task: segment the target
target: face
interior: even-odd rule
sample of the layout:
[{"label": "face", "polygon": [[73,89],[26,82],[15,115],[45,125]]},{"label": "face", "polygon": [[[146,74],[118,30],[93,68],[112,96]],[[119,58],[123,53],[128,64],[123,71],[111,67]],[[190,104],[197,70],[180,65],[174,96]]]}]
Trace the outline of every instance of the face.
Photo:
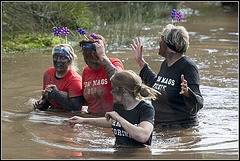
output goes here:
[{"label": "face", "polygon": [[111,87],[112,85],[111,95],[112,93],[113,99],[113,103],[121,103],[122,95],[122,93],[121,88],[112,84]]},{"label": "face", "polygon": [[103,63],[97,55],[95,51],[91,50],[93,52],[88,51],[87,53],[86,50],[83,54],[84,60],[89,67],[91,69],[95,70],[99,69],[102,65]]},{"label": "face", "polygon": [[68,70],[69,65],[70,67],[70,62],[69,60],[65,55],[56,53],[53,55],[53,63],[55,68],[57,72],[62,72]]},{"label": "face", "polygon": [[160,48],[158,54],[164,57],[166,56],[167,45],[166,44],[164,41],[164,37],[162,36],[160,36],[159,44]]}]

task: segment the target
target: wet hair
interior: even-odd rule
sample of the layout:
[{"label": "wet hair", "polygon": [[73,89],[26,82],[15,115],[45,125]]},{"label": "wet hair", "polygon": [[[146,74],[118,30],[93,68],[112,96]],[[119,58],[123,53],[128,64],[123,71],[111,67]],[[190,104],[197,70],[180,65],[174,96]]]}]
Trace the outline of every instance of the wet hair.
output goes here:
[{"label": "wet hair", "polygon": [[[99,41],[97,40],[99,39],[103,41],[104,45],[105,48],[106,46],[106,42],[103,36],[102,35],[93,33],[94,35],[98,37],[99,38],[97,39],[94,38],[89,35],[86,37],[89,39],[84,39],[79,42],[80,49],[82,46],[82,44],[87,43],[93,43]],[[89,50],[93,51],[93,49],[91,49]],[[88,50],[88,49],[84,49],[87,50]]]},{"label": "wet hair", "polygon": [[52,52],[53,55],[55,50],[55,49],[60,46],[66,48],[68,50],[72,57],[72,62],[70,66],[71,68],[77,72],[79,70],[77,66],[77,64],[75,60],[77,59],[77,55],[75,53],[73,48],[68,44],[57,44],[57,45],[53,47]]},{"label": "wet hair", "polygon": [[[93,43],[99,41],[97,40],[99,39],[103,41],[104,45],[105,48],[106,46],[106,42],[103,36],[102,35],[93,33],[94,35],[98,37],[98,39],[94,39],[96,38],[94,38],[89,35],[86,37],[89,39],[84,39],[79,42],[80,49],[81,47],[82,49],[83,44],[86,43]],[[85,59],[86,56],[88,59],[93,59],[93,57],[98,57],[96,53],[95,54],[94,56],[93,53],[96,52],[93,48],[92,48],[86,48],[82,50],[82,53],[84,57],[84,59],[86,63],[87,64],[88,64]]]},{"label": "wet hair", "polygon": [[124,88],[129,91],[132,96],[132,97],[137,98],[141,100],[143,96],[144,97],[149,97],[154,100],[155,100],[157,95],[160,95],[160,92],[159,92],[154,89],[149,87],[142,83],[142,81],[141,77],[131,70],[125,70],[121,71],[116,71],[114,75],[110,78],[110,80],[112,84],[122,88]]},{"label": "wet hair", "polygon": [[185,53],[187,50],[189,46],[189,35],[186,29],[182,26],[175,26],[171,24],[168,24],[163,30],[160,34],[160,35],[164,37],[164,40],[168,47],[174,51],[178,53]]}]

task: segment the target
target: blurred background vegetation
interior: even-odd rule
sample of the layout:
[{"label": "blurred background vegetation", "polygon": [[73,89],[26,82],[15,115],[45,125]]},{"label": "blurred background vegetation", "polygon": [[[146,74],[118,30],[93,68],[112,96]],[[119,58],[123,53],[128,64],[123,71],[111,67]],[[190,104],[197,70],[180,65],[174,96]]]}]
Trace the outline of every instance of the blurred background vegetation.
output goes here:
[{"label": "blurred background vegetation", "polygon": [[[30,49],[51,47],[58,43],[59,43],[58,37],[54,36],[53,27],[66,27],[70,30],[70,34],[68,36],[68,40],[77,42],[82,39],[77,31],[78,28],[83,28],[86,32],[86,34],[94,33],[98,33],[104,36],[108,41],[108,43],[125,44],[136,35],[140,35],[141,28],[144,23],[155,23],[170,17],[173,8],[177,9],[180,3],[172,2],[92,2],[2,2],[2,52],[18,51],[22,51]],[[64,37],[60,38],[64,43]]]}]

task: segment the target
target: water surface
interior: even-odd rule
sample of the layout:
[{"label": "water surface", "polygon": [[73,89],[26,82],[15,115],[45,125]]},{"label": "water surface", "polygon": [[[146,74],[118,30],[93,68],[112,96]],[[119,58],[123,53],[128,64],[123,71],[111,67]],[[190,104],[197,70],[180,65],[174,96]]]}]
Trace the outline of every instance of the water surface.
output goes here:
[{"label": "water surface", "polygon": [[[204,108],[198,113],[199,125],[188,129],[178,129],[154,130],[152,146],[148,148],[120,148],[114,147],[114,136],[111,129],[102,128],[89,125],[79,125],[72,129],[67,125],[67,119],[79,113],[73,113],[53,112],[49,111],[41,112],[33,111],[32,107],[32,103],[41,98],[41,93],[43,74],[46,69],[52,66],[52,58],[50,50],[43,51],[12,54],[2,54],[2,159],[238,159],[239,145],[238,135],[239,127],[239,117],[238,113],[239,101],[239,84],[238,65],[239,61],[238,36],[238,12],[225,11],[221,6],[207,3],[185,3],[185,7],[181,10],[186,16],[180,24],[185,26],[190,34],[190,47],[186,54],[194,60],[199,69],[201,81],[200,89],[204,98]],[[144,57],[154,71],[158,72],[161,64],[164,59],[157,54],[158,50],[158,32],[161,31],[164,24],[145,24],[141,32],[144,48]],[[139,74],[139,68],[134,59],[130,46],[122,46],[116,47],[108,44],[107,56],[119,58],[123,62],[125,69],[130,69]],[[79,50],[78,45],[74,47],[78,56],[78,65],[80,75],[85,64]]]}]

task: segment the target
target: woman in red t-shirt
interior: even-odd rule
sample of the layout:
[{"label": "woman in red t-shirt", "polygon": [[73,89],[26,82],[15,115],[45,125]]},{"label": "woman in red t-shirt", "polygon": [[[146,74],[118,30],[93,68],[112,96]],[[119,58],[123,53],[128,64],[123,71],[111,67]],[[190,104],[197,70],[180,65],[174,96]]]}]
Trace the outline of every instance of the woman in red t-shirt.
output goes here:
[{"label": "woman in red t-shirt", "polygon": [[79,42],[80,47],[82,47],[83,54],[84,60],[87,65],[84,69],[82,75],[83,85],[83,89],[84,105],[88,105],[88,112],[91,114],[95,114],[99,116],[104,116],[106,112],[113,111],[113,97],[111,93],[110,93],[112,89],[111,84],[109,80],[112,75],[118,70],[123,70],[123,64],[119,59],[115,58],[108,58],[105,54],[105,44],[106,46],[105,40],[102,35],[96,34],[92,34],[88,36],[88,39],[85,39]]},{"label": "woman in red t-shirt", "polygon": [[33,105],[35,109],[45,110],[51,108],[68,110],[73,111],[82,110],[83,99],[82,78],[76,71],[77,67],[74,62],[77,56],[74,52],[73,48],[68,44],[58,44],[52,49],[53,57],[53,62],[54,66],[46,70],[44,74],[43,82],[42,99],[37,101]]}]

